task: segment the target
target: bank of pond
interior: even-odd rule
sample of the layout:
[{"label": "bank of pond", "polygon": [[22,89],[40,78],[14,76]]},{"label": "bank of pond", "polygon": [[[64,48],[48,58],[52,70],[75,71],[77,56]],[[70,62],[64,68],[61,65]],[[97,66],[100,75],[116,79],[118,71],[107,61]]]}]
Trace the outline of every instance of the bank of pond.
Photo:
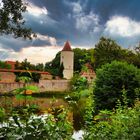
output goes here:
[{"label": "bank of pond", "polygon": [[[77,131],[81,129],[81,126],[83,122],[83,120],[79,113],[76,113],[75,111],[73,112],[72,106],[70,106],[68,102],[65,99],[65,98],[68,94],[72,94],[69,92],[48,92],[44,93],[38,93],[30,95],[19,95],[21,94],[14,95],[10,94],[4,95],[4,94],[0,96],[0,107],[4,108],[6,111],[7,112],[11,111],[12,110],[21,110],[27,106],[30,106],[31,109],[35,111],[33,112],[38,115],[41,115],[49,113],[56,113],[56,114],[60,112],[64,109],[66,109],[68,112],[68,119],[73,125],[75,130],[77,130]],[[78,112],[78,109],[77,111]]]},{"label": "bank of pond", "polygon": [[[38,94],[25,96],[18,94],[14,96],[0,96],[0,139],[9,140],[9,139],[24,140],[34,139],[35,140],[73,140],[71,139],[80,140],[93,140],[95,139],[100,140],[104,139],[105,140],[136,140],[140,139],[140,101],[136,100],[134,107],[121,106],[119,103],[117,108],[111,111],[107,110],[100,110],[97,115],[90,113],[95,111],[93,111],[90,105],[83,111],[81,111],[84,104],[86,104],[85,100],[80,100],[78,104],[74,105],[75,101],[71,104],[67,101],[65,97],[69,98],[72,96],[68,96],[69,93],[62,93],[60,94],[50,93],[48,94]],[[83,96],[87,99],[88,97]]]}]

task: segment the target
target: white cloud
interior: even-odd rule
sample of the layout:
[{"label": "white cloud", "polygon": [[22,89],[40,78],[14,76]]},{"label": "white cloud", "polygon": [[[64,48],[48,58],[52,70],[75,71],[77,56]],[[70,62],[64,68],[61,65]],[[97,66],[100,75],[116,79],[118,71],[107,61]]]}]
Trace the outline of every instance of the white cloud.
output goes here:
[{"label": "white cloud", "polygon": [[42,35],[38,33],[37,35],[37,39],[38,39],[49,42],[52,46],[56,46],[57,45],[57,41],[56,38],[45,35]]},{"label": "white cloud", "polygon": [[[0,48],[0,52],[2,51],[7,53],[6,59],[5,57],[1,60],[6,60],[17,61],[17,60],[21,62],[22,61],[26,58],[27,58],[27,60],[33,64],[41,63],[45,63],[51,61],[54,57],[55,59],[55,57],[58,52],[62,50],[63,46],[50,46],[38,47],[30,46],[27,48],[22,48],[21,51],[17,52],[13,51],[15,50],[9,49],[5,49],[1,47]],[[82,46],[70,46],[73,48],[78,48],[76,47],[83,49],[88,49],[88,47],[86,46],[80,47]]]},{"label": "white cloud", "polygon": [[3,4],[2,0],[0,0],[0,8],[4,7],[3,6]]},{"label": "white cloud", "polygon": [[78,3],[74,2],[71,4],[73,7],[73,12],[79,14],[81,11],[82,13],[82,5],[81,7],[80,3],[76,2]]},{"label": "white cloud", "polygon": [[140,22],[137,22],[133,20],[128,17],[116,16],[114,16],[109,19],[111,20],[108,20],[105,26],[105,28],[104,33],[107,34],[114,36],[128,37],[132,37],[135,36],[140,35]]},{"label": "white cloud", "polygon": [[34,16],[40,17],[38,16],[43,15],[47,15],[48,13],[48,9],[47,11],[46,7],[43,7],[41,8],[37,6],[32,3],[29,3],[28,1],[27,10],[29,13],[30,14]]},{"label": "white cloud", "polygon": [[10,50],[9,55],[6,59],[6,60],[10,60],[14,61],[19,60],[17,61],[22,61],[26,58],[29,59],[27,60],[33,64],[42,63],[43,63],[51,61],[55,56],[58,52],[62,50],[62,47],[57,46],[56,48],[56,46],[52,46],[38,47],[31,46],[27,48],[23,48],[20,52],[11,51]]},{"label": "white cloud", "polygon": [[94,32],[94,28],[97,28],[99,21],[99,19],[97,15],[92,12],[91,12],[87,15],[83,14],[79,15],[76,16],[76,28],[80,30],[85,31],[93,30]]},{"label": "white cloud", "polygon": [[98,32],[100,31],[99,28],[100,30],[99,25],[100,27],[99,22],[99,16],[92,11],[88,12],[90,13],[85,13],[84,10],[84,6],[86,5],[82,5],[78,2],[75,2],[71,3],[72,10],[74,19],[75,19],[76,23],[75,25],[77,29],[83,32],[85,31],[90,32]]}]

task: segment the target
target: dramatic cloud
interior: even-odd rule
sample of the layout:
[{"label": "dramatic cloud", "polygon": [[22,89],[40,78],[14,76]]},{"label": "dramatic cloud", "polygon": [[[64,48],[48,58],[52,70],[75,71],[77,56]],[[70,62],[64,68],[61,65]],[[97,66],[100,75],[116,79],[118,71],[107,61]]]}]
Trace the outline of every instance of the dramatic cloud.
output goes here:
[{"label": "dramatic cloud", "polygon": [[76,22],[76,28],[79,29],[79,30],[85,32],[83,31],[87,32],[86,31],[90,32],[88,31],[93,32],[98,32],[99,30],[99,16],[92,11],[90,11],[90,12],[86,14],[84,11],[84,5],[82,6],[81,7],[80,3],[73,2],[72,4],[73,10],[73,17],[75,18]]},{"label": "dramatic cloud", "polygon": [[[23,15],[25,19],[25,26],[31,28],[36,34],[37,32],[38,37],[32,40],[23,40],[22,38],[14,39],[13,37],[5,35],[0,36],[0,59],[4,59],[9,58],[16,60],[22,59],[22,57],[29,59],[34,63],[38,62],[45,62],[48,60],[53,59],[54,55],[53,56],[55,48],[57,53],[58,51],[57,46],[62,46],[66,40],[70,41],[72,46],[82,47],[88,48],[93,47],[99,40],[101,36],[109,37],[115,40],[119,44],[123,47],[135,46],[140,40],[140,15],[139,17],[140,10],[139,6],[140,2],[139,0],[103,0],[22,0],[28,3],[27,9],[28,11]],[[0,5],[2,1],[0,0]]]},{"label": "dramatic cloud", "polygon": [[41,8],[37,6],[32,3],[29,3],[28,1],[27,9],[28,13],[34,16],[37,16],[38,17],[42,15],[47,15],[48,13],[48,9],[47,11],[46,7],[43,7]]},{"label": "dramatic cloud", "polygon": [[37,34],[37,38],[35,39],[39,39],[50,43],[50,45],[55,46],[57,45],[57,41],[56,38],[45,35]]},{"label": "dramatic cloud", "polygon": [[108,34],[114,36],[128,37],[132,37],[140,35],[140,22],[137,22],[133,20],[128,17],[116,16],[114,16],[109,19],[111,20],[108,20],[105,26],[105,34]]}]

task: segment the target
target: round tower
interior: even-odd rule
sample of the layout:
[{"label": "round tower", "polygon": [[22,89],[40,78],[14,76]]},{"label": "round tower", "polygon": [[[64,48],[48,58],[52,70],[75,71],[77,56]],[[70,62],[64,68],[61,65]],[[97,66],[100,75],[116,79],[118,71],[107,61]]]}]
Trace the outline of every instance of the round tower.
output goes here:
[{"label": "round tower", "polygon": [[64,47],[61,52],[60,63],[61,66],[62,62],[64,67],[63,73],[63,77],[67,79],[71,79],[73,76],[74,61],[74,53],[71,48],[70,43],[67,41],[64,46]]}]

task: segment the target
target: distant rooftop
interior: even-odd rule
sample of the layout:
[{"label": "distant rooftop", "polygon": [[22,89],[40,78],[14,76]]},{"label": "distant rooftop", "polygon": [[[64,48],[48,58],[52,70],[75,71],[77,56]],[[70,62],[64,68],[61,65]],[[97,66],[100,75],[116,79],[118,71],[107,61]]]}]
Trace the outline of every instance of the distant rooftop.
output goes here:
[{"label": "distant rooftop", "polygon": [[66,41],[66,42],[63,49],[61,50],[64,51],[72,51],[69,41]]},{"label": "distant rooftop", "polygon": [[20,73],[25,72],[29,72],[40,73],[41,74],[50,75],[50,73],[48,72],[39,71],[33,70],[22,70],[8,69],[0,69],[0,72],[22,72]]},{"label": "distant rooftop", "polygon": [[5,61],[6,63],[11,64],[16,64],[16,62],[15,61],[11,61],[7,60],[9,61]]}]

